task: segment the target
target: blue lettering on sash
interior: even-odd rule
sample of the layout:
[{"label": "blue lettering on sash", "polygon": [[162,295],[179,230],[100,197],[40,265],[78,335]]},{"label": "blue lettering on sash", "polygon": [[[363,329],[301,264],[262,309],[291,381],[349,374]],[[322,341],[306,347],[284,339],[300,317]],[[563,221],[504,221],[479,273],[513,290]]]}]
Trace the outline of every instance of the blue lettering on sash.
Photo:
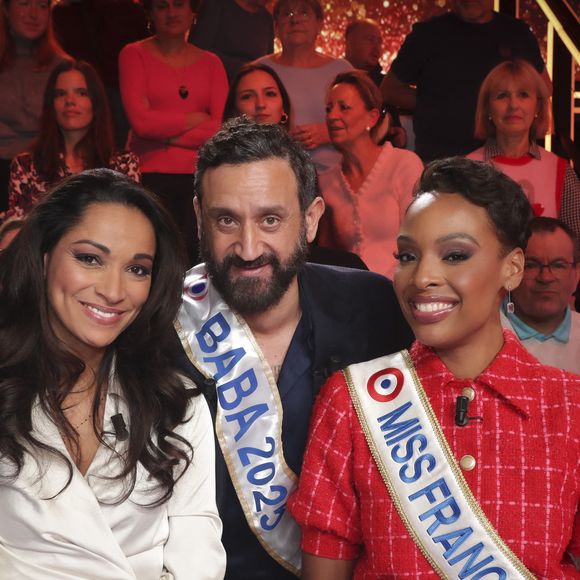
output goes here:
[{"label": "blue lettering on sash", "polygon": [[[277,526],[285,512],[288,489],[281,485],[269,485],[275,477],[275,463],[271,461],[252,461],[251,457],[266,459],[272,457],[275,451],[275,440],[267,436],[265,440],[266,447],[265,451],[255,447],[237,448],[238,458],[244,468],[245,484],[260,488],[252,491],[256,513],[267,511],[259,517],[260,527],[265,531],[272,531]],[[236,443],[242,439],[261,416],[268,412],[269,408],[265,402],[243,407],[244,399],[256,390],[258,382],[254,369],[250,368],[229,380],[217,386],[217,396],[220,407],[225,411],[236,411],[229,414],[224,414],[225,422],[237,422],[238,429],[234,436]],[[231,332],[231,328],[222,313],[217,313],[207,320],[195,335],[200,350],[205,354],[212,355],[217,351],[219,343],[227,339]],[[204,356],[202,360],[205,365],[212,366],[214,380],[219,381],[234,371],[247,353],[243,347],[237,347],[215,356]]]},{"label": "blue lettering on sash", "polygon": [[[474,531],[470,526],[442,533],[436,536],[432,535],[442,526],[451,526],[457,523],[462,515],[460,507],[453,496],[445,480],[442,476],[407,497],[412,502],[424,497],[432,506],[419,515],[419,520],[429,526],[426,530],[432,541],[445,549],[443,556],[450,566],[463,565],[457,576],[461,579],[477,580],[494,575],[499,580],[507,580],[507,572],[499,566],[486,567],[495,560],[491,554],[477,562],[484,549],[484,544],[480,542],[468,548],[460,554],[455,555],[457,551],[472,535]],[[418,433],[423,428],[418,417],[403,417],[413,406],[412,402],[408,401],[392,411],[377,418],[386,445],[391,448],[390,454],[393,461],[402,465],[398,473],[400,480],[407,484],[415,483],[422,477],[423,471],[430,472],[438,465],[435,458],[431,453],[422,453],[428,448],[428,441],[425,435]],[[408,463],[417,455],[413,463]]]},{"label": "blue lettering on sash", "polygon": [[[248,407],[236,413],[225,416],[227,422],[237,421],[239,425],[239,429],[234,437],[236,441],[239,441],[245,434],[254,422],[262,415],[268,411],[268,406],[264,403],[259,404]],[[245,418],[249,415],[249,419]]]},{"label": "blue lettering on sash", "polygon": [[380,429],[384,433],[384,438],[388,446],[398,442],[407,437],[421,428],[417,417],[400,422],[396,422],[403,414],[411,408],[412,402],[408,402],[387,414],[377,418],[378,423],[382,423]]},{"label": "blue lettering on sash", "polygon": [[218,313],[206,321],[195,335],[196,339],[201,350],[205,353],[214,353],[218,346],[218,343],[225,339],[231,333],[231,328],[225,319],[222,313]]},{"label": "blue lettering on sash", "polygon": [[246,353],[245,348],[239,347],[217,356],[211,357],[204,357],[203,362],[209,365],[210,364],[215,366],[215,372],[213,375],[214,380],[218,381],[219,380],[228,374],[234,369],[235,365],[239,363]]},{"label": "blue lettering on sash", "polygon": [[[471,535],[474,530],[470,527],[460,529],[452,531],[438,536],[433,537],[433,542],[437,543],[441,543],[445,550],[443,556],[447,561],[453,554]],[[455,540],[452,544],[451,540]]]}]

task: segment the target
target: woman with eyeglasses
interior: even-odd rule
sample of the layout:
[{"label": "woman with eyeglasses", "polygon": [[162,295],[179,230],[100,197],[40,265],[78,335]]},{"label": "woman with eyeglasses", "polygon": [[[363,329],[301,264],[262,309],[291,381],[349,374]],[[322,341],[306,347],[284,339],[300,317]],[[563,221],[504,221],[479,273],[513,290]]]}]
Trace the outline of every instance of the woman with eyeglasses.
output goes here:
[{"label": "woman with eyeglasses", "polygon": [[217,56],[188,43],[189,31],[194,21],[199,0],[142,0],[152,34],[150,38],[127,45],[119,55],[120,88],[122,98],[131,127],[129,147],[140,157],[143,183],[160,197],[179,227],[191,260],[197,259],[196,241],[197,237],[195,219],[191,204],[193,176],[199,148],[220,126],[228,85],[224,67]]},{"label": "woman with eyeglasses", "polygon": [[282,51],[264,57],[254,62],[265,64],[277,73],[289,94],[292,108],[292,122],[290,133],[309,150],[319,171],[337,165],[340,161],[340,155],[332,146],[325,121],[325,100],[326,92],[331,80],[339,73],[353,68],[345,59],[337,59],[316,50],[316,44],[323,25],[323,9],[320,0],[275,0],[273,14],[276,34],[282,44]]}]

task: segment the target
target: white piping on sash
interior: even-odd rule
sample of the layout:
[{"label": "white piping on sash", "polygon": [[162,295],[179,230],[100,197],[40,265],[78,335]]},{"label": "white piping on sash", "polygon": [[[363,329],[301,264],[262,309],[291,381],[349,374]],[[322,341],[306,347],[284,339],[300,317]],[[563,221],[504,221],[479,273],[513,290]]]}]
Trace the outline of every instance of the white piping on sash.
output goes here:
[{"label": "white piping on sash", "polygon": [[299,527],[286,509],[287,498],[297,486],[297,477],[287,465],[283,455],[281,436],[283,410],[277,387],[271,369],[246,323],[230,309],[210,282],[204,263],[188,271],[185,279],[182,305],[175,326],[187,355],[193,364],[206,376],[216,379],[217,401],[216,433],[233,483],[248,524],[264,548],[277,562],[296,575],[300,575],[301,560]]},{"label": "white piping on sash", "polygon": [[343,371],[354,406],[373,457],[399,514],[415,543],[437,573],[443,578],[480,579],[533,579],[534,577],[503,541],[485,515],[466,482],[446,440],[417,375],[407,350],[350,367]]}]

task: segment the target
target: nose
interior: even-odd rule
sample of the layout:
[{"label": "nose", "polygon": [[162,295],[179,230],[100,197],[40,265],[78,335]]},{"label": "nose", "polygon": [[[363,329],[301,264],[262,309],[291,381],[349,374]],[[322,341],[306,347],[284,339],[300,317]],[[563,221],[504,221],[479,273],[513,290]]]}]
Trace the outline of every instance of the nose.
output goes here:
[{"label": "nose", "polygon": [[259,257],[262,253],[262,246],[258,227],[253,223],[251,224],[244,224],[241,228],[239,238],[236,244],[236,252],[239,257],[246,261],[251,261]]},{"label": "nose", "polygon": [[327,120],[330,120],[336,118],[337,114],[336,116],[337,109],[334,105],[329,103],[326,108],[326,116]]},{"label": "nose", "polygon": [[120,269],[107,268],[102,274],[96,288],[97,294],[106,300],[107,304],[118,304],[125,298],[126,292],[124,276],[124,272]]},{"label": "nose", "polygon": [[431,258],[426,256],[418,258],[414,266],[413,279],[414,285],[419,289],[424,290],[438,286],[441,282],[441,271],[438,264],[438,261],[435,257]]},{"label": "nose", "polygon": [[537,275],[538,280],[543,283],[549,283],[555,280],[555,277],[551,269],[546,265],[542,265]]},{"label": "nose", "polygon": [[33,19],[37,19],[39,14],[39,7],[37,3],[36,2],[32,2],[29,6],[28,13],[30,18]]},{"label": "nose", "polygon": [[263,110],[265,107],[265,100],[262,94],[257,94],[255,104],[256,110]]}]

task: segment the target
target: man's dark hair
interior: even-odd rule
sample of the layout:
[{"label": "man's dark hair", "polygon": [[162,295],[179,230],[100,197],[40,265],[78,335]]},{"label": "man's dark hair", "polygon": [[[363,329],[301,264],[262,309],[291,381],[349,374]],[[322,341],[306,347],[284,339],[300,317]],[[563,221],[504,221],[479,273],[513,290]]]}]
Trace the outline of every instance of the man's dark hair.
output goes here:
[{"label": "man's dark hair", "polygon": [[484,208],[506,254],[517,246],[525,250],[530,234],[530,222],[533,217],[531,205],[521,187],[513,180],[486,163],[459,157],[452,157],[434,161],[426,167],[419,181],[417,197],[427,193],[456,193],[475,205]]},{"label": "man's dark hair", "polygon": [[530,225],[531,234],[538,233],[552,233],[559,229],[563,231],[570,239],[573,245],[574,262],[578,262],[579,258],[579,253],[578,240],[573,230],[565,223],[559,219],[551,217],[539,216],[540,217],[535,217],[531,220]]},{"label": "man's dark hair", "polygon": [[306,151],[297,142],[292,139],[284,128],[271,124],[260,124],[245,117],[239,117],[226,122],[220,131],[204,144],[199,153],[194,183],[194,192],[201,206],[203,195],[202,183],[205,171],[225,165],[238,165],[276,158],[286,160],[293,171],[297,182],[300,207],[303,212],[307,209],[318,194],[316,171],[314,165]]}]

